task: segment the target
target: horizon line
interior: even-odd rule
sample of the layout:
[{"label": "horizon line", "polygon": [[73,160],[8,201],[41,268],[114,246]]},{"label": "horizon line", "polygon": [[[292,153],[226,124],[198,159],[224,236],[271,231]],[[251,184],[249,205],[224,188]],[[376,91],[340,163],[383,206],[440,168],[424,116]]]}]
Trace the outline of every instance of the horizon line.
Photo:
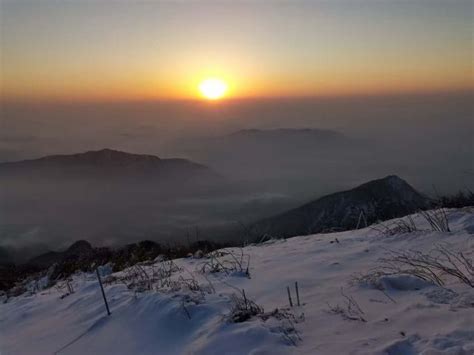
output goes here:
[{"label": "horizon line", "polygon": [[271,101],[326,100],[363,99],[416,97],[434,96],[469,95],[474,94],[474,87],[466,88],[439,90],[390,91],[335,94],[283,95],[270,95],[266,96],[262,95],[255,96],[225,97],[219,100],[208,100],[201,98],[181,97],[146,97],[142,98],[138,97],[119,97],[115,98],[109,97],[78,97],[74,98],[54,97],[44,97],[38,98],[15,96],[0,96],[0,104],[86,104],[122,104],[145,103],[193,103],[211,106],[217,106],[228,103],[248,102],[257,101]]}]

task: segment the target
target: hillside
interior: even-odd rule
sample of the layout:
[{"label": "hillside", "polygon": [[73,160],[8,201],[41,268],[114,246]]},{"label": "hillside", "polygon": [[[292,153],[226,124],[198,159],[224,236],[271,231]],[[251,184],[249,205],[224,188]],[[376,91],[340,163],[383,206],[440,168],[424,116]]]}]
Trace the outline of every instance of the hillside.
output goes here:
[{"label": "hillside", "polygon": [[[474,259],[474,217],[472,208],[447,211],[451,233],[432,231],[426,220],[419,215],[412,215],[417,230],[410,232],[396,232],[401,220],[388,221],[382,226],[338,233],[312,235],[268,242],[239,249],[225,249],[206,258],[196,257],[166,261],[157,261],[112,274],[107,267],[101,269],[112,315],[107,317],[95,274],[76,274],[70,282],[74,292],[68,295],[65,283],[41,291],[42,279],[29,285],[32,292],[11,298],[0,306],[0,349],[2,355],[85,354],[217,354],[358,354],[397,355],[420,354],[471,354],[474,349],[474,289],[456,278],[440,274],[445,287],[403,273],[381,274],[374,273],[374,268],[380,267],[380,258],[394,256],[389,252],[436,253],[440,246],[454,253],[463,252],[468,261]],[[235,296],[244,301],[240,290],[244,290],[249,309],[257,305],[263,308],[244,317],[245,312],[235,312]],[[296,306],[295,281],[299,284],[300,306]],[[293,307],[288,305],[287,286],[291,288]],[[233,258],[230,253],[242,261],[242,272]],[[446,258],[440,256],[437,260],[446,264]],[[225,266],[226,270],[220,269],[216,261]],[[140,276],[145,272],[151,281]],[[361,278],[364,273],[372,277]]]},{"label": "hillside", "polygon": [[193,225],[200,221],[210,219],[203,208],[196,213],[196,207],[183,204],[181,200],[193,198],[206,200],[218,189],[227,186],[226,180],[208,167],[183,159],[162,159],[155,156],[133,154],[107,149],[76,154],[47,156],[39,159],[5,163],[0,163],[0,191],[1,197],[0,212],[2,216],[0,223],[1,245],[19,248],[41,242],[54,250],[80,239],[87,239],[93,242],[103,242],[105,237],[108,244],[153,237],[157,239],[182,232],[177,230],[184,220]]},{"label": "hillside", "polygon": [[375,222],[403,216],[429,206],[429,200],[418,192],[405,181],[397,176],[392,175],[384,178],[368,182],[353,189],[328,195],[289,211],[263,220],[253,225],[252,233],[259,236],[268,235],[278,237],[284,237],[317,233],[321,232],[346,230],[369,225]]},{"label": "hillside", "polygon": [[203,179],[212,179],[211,182],[215,182],[218,176],[207,167],[184,159],[161,159],[156,156],[135,154],[109,149],[96,150],[70,155],[53,155],[35,159],[12,162],[0,163],[0,178],[13,176],[27,178],[56,178],[60,179],[69,178],[78,180],[100,178],[114,179],[135,178],[166,180],[167,179],[193,180],[198,178]]}]

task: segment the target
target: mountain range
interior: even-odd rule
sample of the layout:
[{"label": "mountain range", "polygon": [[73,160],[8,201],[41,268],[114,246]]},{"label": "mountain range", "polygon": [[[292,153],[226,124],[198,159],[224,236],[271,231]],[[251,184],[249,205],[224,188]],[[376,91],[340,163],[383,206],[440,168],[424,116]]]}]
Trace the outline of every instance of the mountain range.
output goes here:
[{"label": "mountain range", "polygon": [[[19,248],[38,245],[38,250],[44,250],[45,245],[63,247],[74,240],[85,239],[99,245],[118,245],[142,239],[182,242],[189,233],[189,228],[206,227],[206,239],[210,239],[212,234],[234,238],[235,220],[250,220],[252,235],[267,235],[282,237],[354,228],[362,222],[367,224],[407,214],[427,206],[429,201],[398,176],[392,176],[372,181],[350,190],[328,195],[293,209],[278,201],[262,204],[257,203],[250,212],[244,190],[238,190],[240,199],[230,196],[232,184],[208,167],[183,159],[164,159],[151,155],[138,155],[107,149],[76,154],[47,156],[43,158],[16,162],[0,163],[0,187],[2,196],[0,230],[2,237],[1,254],[13,256],[11,246]],[[332,132],[316,130],[246,130],[231,134],[228,138],[234,141],[265,142],[270,147],[278,136],[289,147],[291,139],[295,146],[303,136],[320,142],[345,140],[344,136]]]},{"label": "mountain range", "polygon": [[150,155],[140,155],[107,149],[69,155],[56,155],[30,160],[0,164],[0,192],[1,196],[0,211],[0,231],[3,245],[19,247],[32,245],[37,243],[54,244],[58,242],[67,243],[78,239],[87,238],[93,241],[106,240],[110,243],[123,242],[124,238],[162,238],[176,234],[179,225],[194,224],[203,216],[195,211],[196,207],[183,204],[181,200],[192,198],[208,198],[214,190],[226,184],[226,180],[208,167],[183,159],[163,159]]},{"label": "mountain range", "polygon": [[186,181],[199,182],[216,182],[220,177],[206,166],[184,159],[162,159],[153,155],[133,154],[110,149],[101,150],[69,155],[56,155],[48,156],[37,159],[0,163],[0,178],[15,176],[17,178],[33,178],[37,179],[44,178],[52,179],[57,178],[63,179],[68,178],[76,180],[100,178],[115,179],[137,178],[148,180],[158,180],[162,182],[168,179]]},{"label": "mountain range", "polygon": [[336,173],[335,169],[345,169],[349,175],[349,169],[353,169],[353,161],[358,160],[361,164],[368,160],[361,158],[367,156],[367,142],[347,136],[335,130],[308,128],[282,128],[278,129],[246,129],[219,136],[180,140],[174,143],[170,149],[177,154],[202,162],[227,176],[231,176],[239,180],[284,180],[298,178],[313,179],[317,177],[321,179]]}]

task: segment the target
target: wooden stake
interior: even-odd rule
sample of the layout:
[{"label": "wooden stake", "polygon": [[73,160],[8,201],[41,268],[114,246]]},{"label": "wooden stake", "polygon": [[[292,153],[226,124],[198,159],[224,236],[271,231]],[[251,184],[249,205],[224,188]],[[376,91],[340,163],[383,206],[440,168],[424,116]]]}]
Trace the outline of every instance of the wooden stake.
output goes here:
[{"label": "wooden stake", "polygon": [[298,282],[295,282],[295,288],[297,300],[297,305],[300,306],[300,300],[299,293]]},{"label": "wooden stake", "polygon": [[290,307],[293,307],[293,305],[291,297],[290,290],[289,286],[287,286],[287,290],[289,301]]},{"label": "wooden stake", "polygon": [[98,268],[96,268],[96,272],[99,283],[101,290],[101,291],[104,301],[108,316],[110,316],[111,315],[105,293],[103,287],[103,286],[100,275]]},{"label": "wooden stake", "polygon": [[362,216],[362,210],[359,215],[358,221],[357,224],[356,229],[359,229],[360,224]]}]

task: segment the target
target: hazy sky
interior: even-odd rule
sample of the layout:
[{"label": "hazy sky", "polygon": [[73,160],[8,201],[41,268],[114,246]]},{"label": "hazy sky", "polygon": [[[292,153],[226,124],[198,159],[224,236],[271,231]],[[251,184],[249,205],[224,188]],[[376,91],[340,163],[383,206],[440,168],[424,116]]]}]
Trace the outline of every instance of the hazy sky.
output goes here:
[{"label": "hazy sky", "polygon": [[3,98],[52,99],[134,99],[193,98],[198,96],[196,87],[201,80],[209,76],[222,78],[229,83],[229,97],[341,95],[389,92],[472,90],[472,30],[473,6],[471,0],[422,0],[270,1],[95,1],[1,0],[1,89]]}]

